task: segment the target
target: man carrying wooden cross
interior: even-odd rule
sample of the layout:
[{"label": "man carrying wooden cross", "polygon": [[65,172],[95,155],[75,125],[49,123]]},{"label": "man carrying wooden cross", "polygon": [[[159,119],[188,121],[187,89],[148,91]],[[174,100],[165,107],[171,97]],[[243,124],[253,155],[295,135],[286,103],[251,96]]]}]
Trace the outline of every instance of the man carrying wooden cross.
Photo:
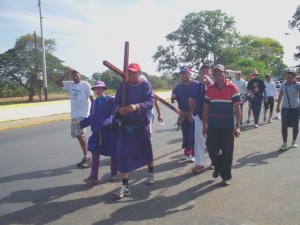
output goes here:
[{"label": "man carrying wooden cross", "polygon": [[[118,171],[120,171],[122,175],[122,186],[114,193],[120,198],[130,194],[128,182],[128,173],[148,164],[149,172],[147,178],[147,183],[150,184],[154,182],[153,165],[153,155],[149,125],[151,120],[150,110],[153,108],[154,100],[154,94],[151,86],[149,82],[140,78],[141,68],[137,63],[128,64],[126,76],[127,85],[121,84],[117,90],[114,103],[115,107],[116,117],[121,123],[118,134],[117,153],[117,157]],[[124,105],[124,94],[125,94],[126,103]],[[123,87],[127,89],[124,93]]]}]

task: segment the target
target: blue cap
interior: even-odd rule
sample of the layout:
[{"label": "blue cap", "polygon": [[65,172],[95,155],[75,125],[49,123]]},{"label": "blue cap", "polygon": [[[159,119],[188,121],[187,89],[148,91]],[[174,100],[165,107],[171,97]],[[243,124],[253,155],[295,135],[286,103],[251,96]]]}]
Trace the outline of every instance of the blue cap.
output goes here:
[{"label": "blue cap", "polygon": [[190,68],[187,66],[184,66],[180,67],[180,73],[183,72],[191,73],[190,72]]}]

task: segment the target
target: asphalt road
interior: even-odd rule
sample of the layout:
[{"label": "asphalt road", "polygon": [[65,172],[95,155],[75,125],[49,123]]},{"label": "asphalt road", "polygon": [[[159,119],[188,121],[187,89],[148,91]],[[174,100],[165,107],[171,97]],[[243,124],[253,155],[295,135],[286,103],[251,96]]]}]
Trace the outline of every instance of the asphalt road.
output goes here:
[{"label": "asphalt road", "polygon": [[[233,168],[233,176],[232,185],[223,188],[220,184],[221,179],[212,179],[212,171],[206,170],[198,175],[192,175],[191,170],[194,165],[181,160],[181,133],[175,131],[176,115],[162,106],[162,110],[165,121],[164,127],[155,121],[154,125],[153,142],[155,158],[156,183],[150,186],[145,184],[146,167],[130,174],[130,183],[132,195],[117,201],[113,193],[119,186],[120,182],[108,182],[109,177],[109,161],[107,157],[101,158],[100,167],[101,182],[97,186],[91,187],[83,183],[83,179],[89,175],[89,169],[77,169],[75,165],[81,158],[79,146],[76,140],[70,138],[69,120],[25,128],[0,132],[0,224],[64,224],[95,224],[99,225],[110,224],[209,224],[213,225],[218,224],[273,224],[300,224],[300,149],[291,149],[283,153],[277,150],[281,143],[280,128],[280,121],[274,119],[272,124],[262,124],[258,129],[254,129],[249,125],[245,125],[241,137],[236,139]],[[206,154],[206,165],[210,165]]]}]

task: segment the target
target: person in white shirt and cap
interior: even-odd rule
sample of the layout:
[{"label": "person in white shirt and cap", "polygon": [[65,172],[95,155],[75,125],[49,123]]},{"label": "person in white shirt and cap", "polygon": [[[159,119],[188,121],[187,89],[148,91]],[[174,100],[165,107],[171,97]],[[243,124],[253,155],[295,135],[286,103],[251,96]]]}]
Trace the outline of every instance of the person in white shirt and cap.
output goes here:
[{"label": "person in white shirt and cap", "polygon": [[243,106],[245,102],[246,98],[247,90],[247,84],[245,80],[243,79],[242,78],[242,73],[241,71],[237,71],[235,75],[235,79],[232,80],[232,81],[237,87],[239,91],[241,98],[240,109],[241,107],[241,118],[240,122],[242,126],[243,112]]},{"label": "person in white shirt and cap", "polygon": [[272,123],[272,117],[274,105],[274,103],[277,99],[277,92],[275,82],[272,81],[271,76],[270,74],[266,74],[265,77],[265,81],[264,81],[266,88],[266,100],[264,103],[264,122],[267,122],[267,117],[266,115],[269,108],[270,110],[269,112],[268,123]]}]

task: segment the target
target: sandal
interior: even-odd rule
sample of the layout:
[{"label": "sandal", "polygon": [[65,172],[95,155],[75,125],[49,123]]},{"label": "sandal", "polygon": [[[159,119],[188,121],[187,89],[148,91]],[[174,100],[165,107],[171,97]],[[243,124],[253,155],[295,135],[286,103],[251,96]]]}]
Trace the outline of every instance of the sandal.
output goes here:
[{"label": "sandal", "polygon": [[191,170],[195,173],[199,173],[203,171],[204,170],[204,166],[199,166],[197,165]]}]

